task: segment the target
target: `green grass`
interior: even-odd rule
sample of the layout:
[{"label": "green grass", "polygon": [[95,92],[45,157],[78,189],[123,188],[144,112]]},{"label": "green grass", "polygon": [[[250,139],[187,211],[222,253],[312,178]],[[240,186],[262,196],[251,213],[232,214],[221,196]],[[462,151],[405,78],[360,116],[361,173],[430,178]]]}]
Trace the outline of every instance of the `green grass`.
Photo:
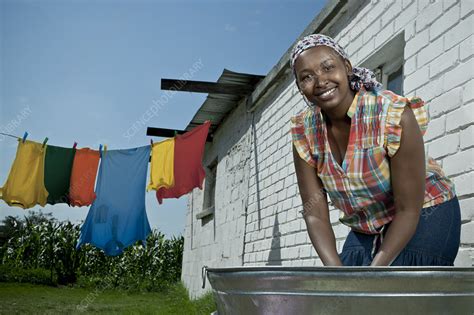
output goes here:
[{"label": "green grass", "polygon": [[0,314],[80,314],[95,313],[118,314],[208,314],[216,310],[212,295],[208,294],[199,300],[189,301],[186,289],[182,284],[177,284],[165,292],[133,293],[115,290],[104,290],[100,288],[90,289],[67,287],[54,287],[39,285],[15,283],[0,283]]}]

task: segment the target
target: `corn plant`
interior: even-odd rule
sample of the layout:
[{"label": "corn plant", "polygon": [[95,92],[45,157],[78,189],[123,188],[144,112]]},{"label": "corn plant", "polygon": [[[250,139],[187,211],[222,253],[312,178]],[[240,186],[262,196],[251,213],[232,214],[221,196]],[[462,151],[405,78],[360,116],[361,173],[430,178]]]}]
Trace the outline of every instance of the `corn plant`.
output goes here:
[{"label": "corn plant", "polygon": [[80,233],[80,226],[67,222],[58,222],[52,218],[41,214],[31,214],[23,219],[7,217],[10,232],[0,251],[0,263],[19,269],[45,269],[50,271],[51,279],[56,278],[59,284],[75,283],[79,276],[91,283],[107,282],[107,286],[118,287],[128,289],[159,290],[180,279],[184,238],[181,236],[168,239],[160,232],[155,230],[147,237],[145,246],[139,242],[125,250],[121,255],[113,257],[105,255],[103,251],[87,244],[76,250],[75,246]]}]

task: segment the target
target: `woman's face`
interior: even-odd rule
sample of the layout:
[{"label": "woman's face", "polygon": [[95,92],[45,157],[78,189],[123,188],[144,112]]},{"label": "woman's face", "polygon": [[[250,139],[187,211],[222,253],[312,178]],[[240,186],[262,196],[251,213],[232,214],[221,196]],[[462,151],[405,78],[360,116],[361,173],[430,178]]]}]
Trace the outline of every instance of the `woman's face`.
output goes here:
[{"label": "woman's face", "polygon": [[331,48],[326,46],[316,46],[305,51],[299,55],[294,65],[298,85],[301,91],[311,103],[314,103],[324,111],[327,111],[335,108],[339,105],[348,102],[348,107],[351,103],[354,95],[350,88],[348,77],[352,72],[352,68],[349,62],[345,60]]}]

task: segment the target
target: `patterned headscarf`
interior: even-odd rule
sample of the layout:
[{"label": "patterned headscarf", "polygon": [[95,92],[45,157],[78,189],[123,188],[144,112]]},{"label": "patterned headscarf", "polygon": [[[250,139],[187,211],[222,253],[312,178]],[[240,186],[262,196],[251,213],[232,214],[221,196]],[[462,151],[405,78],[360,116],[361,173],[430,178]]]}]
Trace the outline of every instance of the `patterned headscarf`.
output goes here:
[{"label": "patterned headscarf", "polygon": [[[295,63],[300,54],[309,49],[314,47],[323,45],[331,48],[339,54],[343,59],[350,60],[342,47],[330,37],[322,34],[313,34],[306,36],[297,43],[291,52],[290,63],[295,79],[297,78],[294,66]],[[363,86],[368,90],[373,90],[377,88],[381,88],[382,84],[377,81],[373,72],[367,68],[357,67],[352,67],[352,74],[349,78],[349,83],[352,90],[357,91]]]}]

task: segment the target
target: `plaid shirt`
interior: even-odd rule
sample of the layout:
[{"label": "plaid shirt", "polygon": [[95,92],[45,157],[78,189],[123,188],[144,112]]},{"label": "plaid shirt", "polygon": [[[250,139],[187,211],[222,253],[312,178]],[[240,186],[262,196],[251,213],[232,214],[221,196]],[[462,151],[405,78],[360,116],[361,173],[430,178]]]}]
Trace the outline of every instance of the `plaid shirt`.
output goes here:
[{"label": "plaid shirt", "polygon": [[[332,155],[326,132],[325,118],[319,108],[308,108],[291,119],[291,131],[293,142],[301,158],[313,167],[317,168],[317,173],[333,204],[342,211],[339,221],[356,231],[368,234],[379,234],[384,225],[392,221],[395,215],[394,197],[391,185],[389,160],[397,151],[400,145],[401,131],[400,120],[405,106],[409,105],[413,111],[423,135],[426,131],[429,119],[423,101],[416,97],[410,99],[395,94],[389,90],[369,91],[362,89],[356,94],[347,114],[351,119],[350,137],[342,166],[338,164]],[[449,200],[455,196],[454,185],[444,174],[441,168],[432,158],[426,157],[426,187],[423,207],[429,207]]]}]

